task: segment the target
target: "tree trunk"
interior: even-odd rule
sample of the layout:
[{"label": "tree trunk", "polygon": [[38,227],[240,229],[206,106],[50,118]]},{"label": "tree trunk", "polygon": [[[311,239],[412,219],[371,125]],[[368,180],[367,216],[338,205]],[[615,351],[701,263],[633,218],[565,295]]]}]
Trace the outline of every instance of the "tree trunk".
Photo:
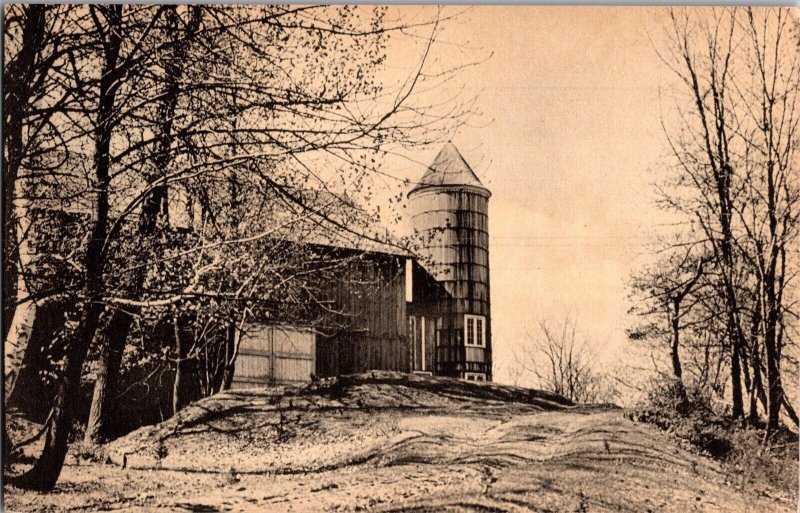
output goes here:
[{"label": "tree trunk", "polygon": [[767,394],[768,412],[767,421],[769,430],[777,429],[779,425],[779,416],[784,397],[778,357],[776,356],[774,347],[767,345],[766,350],[767,378]]},{"label": "tree trunk", "polygon": [[748,417],[749,421],[752,425],[756,425],[758,422],[758,410],[757,408],[759,389],[763,389],[761,382],[760,361],[760,356],[755,350],[751,357],[752,370],[753,370],[751,385],[749,392],[749,410]]},{"label": "tree trunk", "polygon": [[[67,453],[69,437],[80,391],[81,370],[102,310],[102,305],[96,301],[87,301],[78,327],[70,340],[69,351],[66,357],[66,365],[65,374],[59,383],[53,406],[52,415],[46,431],[44,446],[40,455],[33,467],[21,476],[9,480],[14,484],[20,487],[43,491],[52,490],[58,479]],[[97,266],[94,261],[92,267]],[[94,254],[91,259],[96,259]]]},{"label": "tree trunk", "polygon": [[11,454],[13,449],[13,444],[8,434],[8,429],[3,429],[3,441],[2,454],[4,467],[10,463]]},{"label": "tree trunk", "polygon": [[759,419],[758,414],[758,404],[759,394],[763,394],[763,385],[761,379],[761,361],[758,335],[761,322],[761,301],[757,298],[755,302],[755,310],[752,317],[750,333],[750,367],[752,370],[752,379],[749,388],[749,410],[748,415],[749,421],[752,425],[756,425]]},{"label": "tree trunk", "polygon": [[[166,16],[168,28],[174,40],[174,55],[169,55],[164,59],[166,72],[163,100],[159,108],[160,130],[160,140],[154,157],[155,167],[160,174],[149,177],[149,181],[153,183],[163,178],[170,163],[174,114],[180,91],[180,81],[184,68],[187,49],[199,27],[202,9],[196,6],[192,7],[192,20],[187,27],[187,37],[183,38],[178,29],[178,17],[175,6],[168,6]],[[106,437],[103,427],[110,409],[111,393],[116,387],[122,355],[133,318],[138,308],[129,314],[118,312],[114,313],[111,322],[116,325],[99,342],[102,348],[97,379],[94,390],[90,414],[84,441],[95,443],[103,441]],[[160,228],[165,229],[168,222],[168,185],[162,184],[153,188],[143,201],[139,218],[139,235],[144,239],[154,237]],[[142,290],[146,277],[146,271],[140,268],[132,279],[131,294],[135,297]]]},{"label": "tree trunk", "polygon": [[20,53],[4,70],[3,138],[4,142],[3,163],[3,243],[3,333],[5,353],[4,372],[4,398],[8,398],[13,390],[27,346],[36,312],[36,305],[31,300],[13,307],[18,300],[24,300],[29,293],[20,263],[24,266],[29,262],[31,250],[29,242],[31,221],[26,197],[27,191],[19,177],[19,170],[22,164],[24,145],[23,129],[29,112],[29,99],[32,93],[30,86],[34,80],[38,57],[41,53],[45,31],[45,15],[48,5],[32,4],[24,7],[24,23]]},{"label": "tree trunk", "polygon": [[[723,271],[725,283],[728,321],[728,332],[731,353],[732,415],[733,419],[744,419],[744,409],[741,376],[741,364],[740,357],[741,349],[744,344],[744,338],[737,314],[738,310],[738,301],[732,284],[733,262],[731,251],[731,244],[732,236],[730,232],[730,222],[729,217],[724,230],[723,252],[726,270]],[[728,217],[727,213],[722,217]]]},{"label": "tree trunk", "polygon": [[237,337],[238,330],[237,329],[235,319],[232,317],[229,321],[226,337],[225,364],[221,385],[221,390],[229,390],[233,380],[235,368]]},{"label": "tree trunk", "polygon": [[42,452],[32,468],[12,481],[19,486],[44,491],[52,490],[58,479],[67,453],[69,436],[80,390],[81,371],[90,345],[95,335],[103,308],[102,304],[103,294],[104,245],[108,231],[110,168],[110,142],[113,129],[113,113],[120,76],[117,64],[122,43],[120,26],[122,17],[122,5],[91,7],[105,10],[109,25],[108,40],[104,46],[104,61],[98,93],[98,108],[94,131],[95,145],[94,163],[96,195],[94,220],[85,256],[83,284],[85,301],[78,325],[69,340],[65,363],[65,373],[59,383]]},{"label": "tree trunk", "polygon": [[107,439],[108,435],[106,425],[113,396],[115,390],[123,353],[133,319],[131,315],[119,309],[109,313],[109,318],[98,334],[101,351],[90,411],[84,436],[85,441],[91,443],[101,443]]},{"label": "tree trunk", "polygon": [[767,195],[768,203],[767,207],[769,222],[771,245],[763,281],[765,303],[763,316],[765,325],[764,334],[764,341],[767,372],[767,397],[768,401],[767,428],[769,432],[778,428],[780,411],[784,396],[780,368],[781,351],[777,334],[777,330],[781,308],[776,291],[777,267],[780,249],[777,232],[776,193],[774,174],[774,163],[770,160],[767,166]]},{"label": "tree trunk", "polygon": [[671,358],[674,375],[682,387],[682,368],[679,355],[680,335],[680,300],[676,298],[677,299],[673,299],[673,307],[671,323],[672,325],[672,339]]},{"label": "tree trunk", "polygon": [[[742,385],[741,381],[742,377],[740,354],[745,341],[738,315],[738,302],[732,279],[734,266],[731,245],[732,238],[729,214],[723,213],[721,217],[723,228],[722,252],[723,256],[723,278],[724,296],[726,303],[727,325],[727,333],[731,354],[731,373],[732,417],[736,419],[744,419],[744,407]],[[725,212],[730,212],[729,207]]]},{"label": "tree trunk", "polygon": [[173,415],[177,414],[188,402],[186,395],[186,387],[184,382],[184,376],[187,363],[187,349],[181,331],[180,315],[177,313],[173,315],[173,320],[175,343],[175,351],[177,356],[175,376],[173,386]]},{"label": "tree trunk", "polygon": [[[4,398],[7,403],[13,391],[23,363],[25,354],[32,332],[37,310],[36,301],[27,301],[16,307],[5,342],[4,379]],[[18,280],[17,291],[21,296],[29,293],[22,273],[17,273]],[[27,253],[27,243],[20,245],[21,253]],[[29,257],[23,257],[19,260],[24,263],[28,263]]]},{"label": "tree trunk", "polygon": [[[186,34],[181,34],[179,28],[179,17],[175,6],[169,6],[166,13],[166,19],[169,29],[173,35],[175,44],[173,54],[166,59],[165,66],[165,76],[166,86],[163,103],[160,108],[159,118],[161,122],[159,147],[155,158],[158,169],[165,171],[171,159],[170,151],[173,138],[173,126],[174,114],[180,92],[180,81],[182,77],[188,49],[194,38],[202,20],[202,9],[198,6],[191,6],[191,18],[186,27]],[[187,364],[186,359],[186,348],[181,334],[180,313],[175,313],[174,320],[175,339],[177,358],[176,371],[173,392],[173,414],[175,414],[187,404],[185,386],[182,382]],[[153,199],[160,202],[163,207],[163,215],[167,215],[166,205],[167,192],[166,185],[160,188],[162,195],[153,194]]]},{"label": "tree trunk", "polygon": [[731,356],[732,408],[732,417],[735,419],[742,419],[744,416],[744,409],[741,376],[741,370],[739,354],[737,348],[734,344],[731,348]]},{"label": "tree trunk", "polygon": [[681,297],[676,297],[672,299],[673,306],[671,323],[672,325],[672,338],[671,357],[673,372],[678,388],[679,398],[681,402],[681,408],[684,408],[688,403],[686,389],[682,380],[682,367],[679,354],[680,340],[680,306],[682,299]]}]

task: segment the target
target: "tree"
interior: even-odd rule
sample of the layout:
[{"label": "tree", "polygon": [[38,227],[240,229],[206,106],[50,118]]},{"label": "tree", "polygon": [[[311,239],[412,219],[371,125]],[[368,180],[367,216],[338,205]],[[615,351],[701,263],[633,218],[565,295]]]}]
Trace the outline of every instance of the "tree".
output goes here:
[{"label": "tree", "polygon": [[33,248],[32,241],[37,236],[33,198],[46,199],[46,194],[37,182],[41,176],[53,170],[53,161],[63,159],[63,138],[56,128],[58,112],[74,109],[75,96],[58,78],[69,74],[69,61],[75,44],[69,31],[60,32],[73,10],[71,6],[11,5],[6,8],[3,103],[3,272],[3,333],[5,352],[5,399],[12,394],[32,329],[38,302],[47,298],[31,282]]},{"label": "tree", "polygon": [[742,251],[755,272],[766,366],[768,411],[767,416],[769,429],[778,428],[780,406],[786,405],[781,375],[781,363],[785,333],[782,321],[785,315],[793,315],[783,302],[792,271],[787,265],[787,248],[793,246],[797,240],[798,217],[797,210],[800,194],[794,147],[798,140],[798,126],[800,115],[797,105],[800,85],[800,64],[797,57],[797,36],[800,23],[788,10],[778,9],[761,12],[750,8],[743,13],[741,23],[746,51],[745,63],[752,79],[737,88],[745,108],[740,123],[746,158],[743,162],[746,178],[745,199],[735,208],[746,235],[742,241]]},{"label": "tree", "polygon": [[[748,418],[757,423],[757,401],[765,402],[768,430],[777,428],[781,406],[793,419],[797,417],[784,395],[780,370],[784,344],[791,342],[782,320],[798,318],[793,306],[792,278],[797,268],[786,248],[796,241],[798,188],[794,152],[797,135],[798,117],[796,107],[800,75],[795,38],[799,24],[787,9],[724,8],[699,11],[672,9],[659,55],[676,76],[674,113],[663,121],[674,164],[674,174],[666,179],[668,187],[662,187],[662,204],[683,220],[678,242],[665,250],[672,252],[698,245],[709,249],[705,288],[716,291],[720,304],[708,295],[703,300],[703,309],[724,319],[733,417],[744,420],[744,393],[750,396]],[[714,334],[712,325],[706,322],[705,333]],[[767,375],[766,394],[760,376]],[[674,267],[666,272],[679,273]]]},{"label": "tree", "polygon": [[608,382],[591,362],[593,358],[587,344],[578,339],[576,319],[566,317],[561,324],[553,328],[545,321],[539,321],[537,331],[528,334],[528,344],[519,354],[515,354],[516,365],[524,370],[537,380],[537,387],[562,396],[572,401],[583,403],[602,402],[610,402],[614,400],[615,392]]},{"label": "tree", "polygon": [[[199,6],[190,7],[190,20],[179,27],[180,18],[176,6],[166,6],[164,16],[164,38],[170,42],[161,48],[165,55],[160,59],[164,63],[163,90],[157,110],[157,125],[154,138],[156,142],[153,171],[148,171],[145,180],[149,183],[161,182],[172,158],[173,124],[178,98],[181,93],[181,78],[189,49],[200,27],[203,12]],[[90,411],[85,434],[85,441],[98,442],[105,438],[104,423],[108,415],[110,396],[115,387],[124,348],[135,312],[116,308],[109,313],[103,330],[99,334],[101,351]],[[163,233],[168,223],[168,186],[164,182],[151,190],[142,202],[138,225],[138,234],[141,242]],[[134,295],[140,294],[145,280],[145,267],[141,266],[130,273],[130,292]]]},{"label": "tree", "polygon": [[102,36],[102,65],[98,88],[98,107],[94,131],[95,144],[93,162],[96,197],[90,238],[87,244],[83,267],[83,303],[77,327],[71,336],[65,365],[64,376],[59,385],[45,437],[43,451],[32,468],[14,481],[22,486],[40,490],[51,490],[58,479],[67,451],[67,444],[79,390],[82,366],[91,341],[94,337],[103,308],[103,251],[109,223],[110,150],[115,100],[122,76],[119,65],[122,42],[122,5],[103,8],[91,6],[90,10],[96,29]]},{"label": "tree", "polygon": [[[460,102],[415,105],[416,96],[447,80],[457,69],[426,73],[429,56],[443,19],[438,13],[426,22],[385,21],[383,8],[250,6],[201,7],[76,5],[67,30],[72,35],[71,74],[63,79],[79,105],[74,109],[55,109],[60,117],[54,127],[69,140],[60,147],[80,157],[80,148],[92,147],[91,162],[57,166],[51,180],[54,190],[89,198],[78,215],[88,234],[71,265],[80,270],[80,279],[67,290],[80,315],[68,328],[64,368],[45,435],[44,450],[32,468],[14,480],[22,486],[46,490],[54,486],[64,460],[85,361],[95,343],[100,365],[89,437],[102,436],[102,426],[131,318],[174,318],[178,344],[172,354],[179,386],[181,365],[211,347],[207,342],[225,339],[226,358],[220,386],[230,381],[235,353],[233,318],[242,329],[250,309],[264,312],[279,300],[301,304],[314,299],[313,289],[307,286],[308,264],[297,259],[304,232],[317,233],[322,229],[357,238],[384,242],[384,237],[372,230],[375,214],[353,216],[354,200],[340,193],[346,188],[368,199],[381,157],[395,145],[425,144],[456,128],[466,114]],[[375,75],[384,62],[386,37],[410,31],[426,33],[419,64],[399,88],[386,88]],[[227,337],[206,336],[184,341],[183,321],[191,333],[201,325],[224,326]],[[317,259],[316,267],[333,268],[324,258]],[[321,198],[308,194],[309,189],[328,193]],[[215,377],[207,389],[219,389]]]},{"label": "tree", "polygon": [[638,314],[648,316],[656,316],[662,311],[666,317],[668,330],[663,330],[654,325],[629,331],[629,337],[635,340],[656,336],[660,333],[669,332],[669,353],[673,376],[678,384],[678,390],[685,394],[685,387],[683,379],[683,365],[681,361],[681,335],[684,330],[698,320],[689,318],[693,308],[698,305],[699,282],[704,275],[704,268],[707,256],[695,257],[689,248],[677,263],[671,261],[664,265],[663,263],[643,273],[635,278],[632,285],[635,291],[640,295],[639,299],[646,307],[633,310]]}]

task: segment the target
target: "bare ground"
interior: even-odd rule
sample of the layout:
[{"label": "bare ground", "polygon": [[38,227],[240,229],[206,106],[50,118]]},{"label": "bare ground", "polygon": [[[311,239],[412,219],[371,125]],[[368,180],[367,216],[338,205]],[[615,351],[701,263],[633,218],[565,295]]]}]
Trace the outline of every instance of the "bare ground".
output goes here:
[{"label": "bare ground", "polygon": [[392,373],[378,372],[306,385],[224,393],[192,405],[171,420],[133,433],[106,446],[107,463],[90,463],[71,456],[55,492],[44,494],[5,488],[6,511],[126,511],[135,512],[298,511],[335,511],[606,512],[796,512],[797,497],[768,487],[742,489],[738,477],[728,474],[714,461],[691,451],[652,427],[628,421],[621,410],[612,407],[571,405],[557,396],[517,388]]}]

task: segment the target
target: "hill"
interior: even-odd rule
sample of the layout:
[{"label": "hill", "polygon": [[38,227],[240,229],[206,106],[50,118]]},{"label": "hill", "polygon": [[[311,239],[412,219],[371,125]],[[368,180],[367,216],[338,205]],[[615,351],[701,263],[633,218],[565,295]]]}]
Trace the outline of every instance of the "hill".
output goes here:
[{"label": "hill", "polygon": [[191,405],[167,422],[140,429],[106,446],[110,464],[75,461],[65,469],[57,494],[38,494],[7,489],[7,507],[15,511],[62,511],[71,509],[162,512],[171,511],[383,511],[473,511],[490,512],[675,511],[779,512],[795,510],[796,497],[782,496],[774,490],[743,492],[716,462],[688,450],[650,426],[633,423],[617,407],[575,405],[555,395],[527,389],[395,373],[375,372],[297,386],[226,392]]}]

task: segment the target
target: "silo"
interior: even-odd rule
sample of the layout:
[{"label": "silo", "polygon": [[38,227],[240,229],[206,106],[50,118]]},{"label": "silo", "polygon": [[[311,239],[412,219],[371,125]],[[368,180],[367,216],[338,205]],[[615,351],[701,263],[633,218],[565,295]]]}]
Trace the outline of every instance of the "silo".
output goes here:
[{"label": "silo", "polygon": [[447,142],[420,180],[408,194],[411,222],[418,241],[421,263],[446,291],[445,297],[439,301],[439,320],[436,327],[435,374],[474,380],[491,380],[491,323],[489,273],[488,202],[491,195],[452,143]]}]

